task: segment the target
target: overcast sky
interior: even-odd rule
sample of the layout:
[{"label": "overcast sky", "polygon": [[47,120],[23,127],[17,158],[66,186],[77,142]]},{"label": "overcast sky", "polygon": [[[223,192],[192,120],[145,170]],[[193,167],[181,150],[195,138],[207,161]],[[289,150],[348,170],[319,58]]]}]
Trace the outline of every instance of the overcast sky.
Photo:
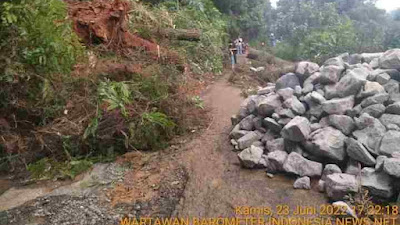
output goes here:
[{"label": "overcast sky", "polygon": [[[378,8],[386,9],[384,10],[389,11],[399,8],[400,8],[400,0],[378,0],[376,5],[377,5]],[[278,0],[271,0],[272,5],[275,7]]]}]

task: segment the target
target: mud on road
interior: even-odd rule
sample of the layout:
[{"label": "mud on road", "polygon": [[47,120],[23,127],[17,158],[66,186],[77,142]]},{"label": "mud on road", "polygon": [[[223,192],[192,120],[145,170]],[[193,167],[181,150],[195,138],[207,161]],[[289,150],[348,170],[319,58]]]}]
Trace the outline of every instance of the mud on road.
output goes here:
[{"label": "mud on road", "polygon": [[239,206],[262,207],[274,207],[278,205],[288,205],[292,208],[301,205],[311,205],[318,206],[327,202],[325,197],[316,190],[293,190],[294,178],[277,175],[272,179],[268,178],[264,170],[248,170],[241,168],[237,157],[237,153],[233,152],[228,137],[231,127],[230,116],[236,114],[242,100],[239,89],[232,86],[225,80],[221,80],[212,86],[205,94],[203,98],[206,104],[211,107],[212,122],[207,130],[191,142],[187,144],[180,157],[188,172],[189,179],[181,201],[174,212],[174,216],[183,217],[224,217],[237,216],[234,209]]}]

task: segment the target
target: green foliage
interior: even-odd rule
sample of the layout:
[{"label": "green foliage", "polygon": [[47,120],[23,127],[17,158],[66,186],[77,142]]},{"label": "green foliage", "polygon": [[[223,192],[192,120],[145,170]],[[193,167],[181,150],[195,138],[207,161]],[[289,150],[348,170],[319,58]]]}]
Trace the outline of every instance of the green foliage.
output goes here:
[{"label": "green foliage", "polygon": [[389,25],[388,27],[385,31],[384,40],[384,44],[385,48],[400,48],[400,19],[399,21],[395,20],[391,20],[393,21],[389,21]]},{"label": "green foliage", "polygon": [[1,6],[2,13],[1,18],[2,26],[6,29],[16,28],[17,32],[17,36],[18,47],[14,53],[17,60],[21,63],[32,66],[37,73],[69,73],[76,60],[82,53],[82,47],[79,42],[77,37],[72,30],[70,22],[65,20],[67,12],[65,3],[58,0],[20,0],[11,2],[4,2]]},{"label": "green foliage", "polygon": [[173,47],[185,55],[189,61],[195,72],[199,73],[208,72],[221,72],[223,69],[223,62],[222,64],[223,54],[222,49],[224,49],[226,41],[226,21],[222,14],[217,10],[211,0],[192,0],[178,10],[172,6],[176,5],[176,1],[168,1],[160,5],[159,7],[164,10],[168,10],[171,14],[175,27],[185,29],[200,29],[202,32],[200,42],[177,41],[173,43]]},{"label": "green foliage", "polygon": [[391,43],[395,43],[396,32],[388,21],[388,18],[384,11],[379,9],[371,1],[355,0],[301,0],[294,2],[290,0],[279,0],[273,27],[274,33],[278,43],[274,50],[281,58],[292,60],[302,60],[307,59],[320,62],[329,57],[346,52],[355,53],[383,51],[388,48]]},{"label": "green foliage", "polygon": [[[72,29],[71,22],[67,19],[67,10],[64,2],[57,0],[18,0],[14,1],[1,1],[0,6],[0,85],[5,88],[0,91],[2,105],[9,108],[13,102],[18,102],[23,101],[41,116],[41,124],[45,124],[61,112],[68,95],[64,95],[64,90],[68,88],[66,84],[62,86],[56,91],[54,82],[63,79],[70,79],[68,75],[77,59],[83,56],[83,48]],[[11,87],[15,85],[22,88]]]},{"label": "green foliage", "polygon": [[[168,139],[174,134],[174,129],[176,125],[165,113],[161,111],[163,102],[169,99],[169,91],[170,83],[160,79],[159,74],[154,74],[153,76],[145,77],[138,74],[132,74],[131,80],[122,82],[108,81],[99,82],[98,94],[99,104],[106,103],[108,111],[120,110],[123,116],[124,124],[127,124],[126,128],[123,126],[119,128],[115,127],[113,129],[118,130],[123,135],[118,138],[113,137],[113,141],[112,148],[122,145],[127,149],[133,148],[143,150],[152,150],[166,147]],[[89,124],[85,131],[84,138],[90,140],[98,140],[98,136],[99,123],[107,114],[101,113],[99,109],[97,114]],[[98,146],[98,148],[109,149],[110,145]],[[103,150],[97,152],[102,154]]]},{"label": "green foliage", "polygon": [[109,82],[100,82],[98,89],[100,100],[108,103],[108,107],[107,110],[120,109],[122,113],[125,117],[128,116],[125,106],[127,104],[131,103],[132,99],[131,92],[129,89],[128,85],[124,82],[113,82],[107,81]]},{"label": "green foliage", "polygon": [[36,180],[57,179],[67,179],[65,178],[73,179],[78,175],[90,169],[93,163],[88,160],[82,160],[72,159],[71,161],[61,162],[46,157],[34,163],[28,165],[28,170],[32,178]]},{"label": "green foliage", "polygon": [[191,99],[193,103],[194,103],[196,107],[203,109],[204,109],[204,103],[203,99],[199,96],[193,96],[195,97],[191,97],[193,98]]},{"label": "green foliage", "polygon": [[356,37],[352,23],[348,18],[335,26],[327,28],[321,30],[317,30],[313,31],[305,37],[302,43],[300,55],[308,59],[312,60],[319,63],[323,63],[327,59],[335,56],[344,52],[354,52],[356,45],[355,39]]},{"label": "green foliage", "polygon": [[226,26],[226,19],[216,8],[211,0],[194,0],[180,1],[170,0],[168,1],[152,1],[152,3],[161,3],[156,6],[149,7],[133,2],[134,8],[130,22],[133,31],[145,38],[149,36],[151,30],[156,28],[199,29],[202,33],[199,42],[175,40],[168,44],[168,48],[171,48],[179,52],[188,62],[191,66],[194,72],[201,74],[207,72],[221,72],[223,68],[223,53],[222,51],[225,47],[227,41]]},{"label": "green foliage", "polygon": [[158,112],[146,112],[142,114],[140,119],[132,121],[129,126],[129,137],[126,141],[126,144],[131,146],[137,149],[152,149],[154,150],[164,148],[167,146],[167,142],[170,137],[173,133],[173,129],[176,125],[168,116],[162,113]]},{"label": "green foliage", "polygon": [[272,9],[271,4],[269,0],[213,0],[218,9],[225,14],[229,15],[229,25],[228,30],[231,38],[236,38],[239,36],[245,37],[244,38],[249,41],[256,40],[267,42],[270,32],[270,28],[272,17]]}]

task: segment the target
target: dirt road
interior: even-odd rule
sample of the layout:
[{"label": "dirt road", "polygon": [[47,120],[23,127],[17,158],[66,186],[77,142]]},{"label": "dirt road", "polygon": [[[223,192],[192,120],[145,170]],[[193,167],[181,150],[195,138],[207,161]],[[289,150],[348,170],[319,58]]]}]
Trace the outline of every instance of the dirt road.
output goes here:
[{"label": "dirt road", "polygon": [[[294,208],[300,205],[311,205],[318,206],[326,202],[324,195],[317,192],[316,187],[309,191],[293,189],[294,178],[281,175],[276,176],[272,179],[268,178],[263,170],[247,170],[240,167],[237,157],[237,153],[233,152],[228,137],[231,127],[230,116],[236,113],[242,100],[239,89],[232,86],[225,79],[221,79],[210,87],[203,97],[206,105],[210,107],[213,119],[208,129],[197,138],[186,145],[180,159],[188,170],[189,179],[182,199],[175,211],[174,215],[181,217],[202,217],[235,216],[234,208],[239,206],[262,207],[275,207],[280,204],[286,204]],[[317,186],[315,180],[313,186]]]}]

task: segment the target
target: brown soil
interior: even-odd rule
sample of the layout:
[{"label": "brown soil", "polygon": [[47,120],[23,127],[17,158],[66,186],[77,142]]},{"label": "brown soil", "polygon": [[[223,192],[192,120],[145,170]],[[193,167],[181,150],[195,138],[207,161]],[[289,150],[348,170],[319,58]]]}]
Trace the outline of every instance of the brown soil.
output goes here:
[{"label": "brown soil", "polygon": [[132,34],[128,30],[127,21],[128,13],[130,9],[130,4],[126,1],[119,0],[111,1],[97,0],[90,2],[82,2],[70,0],[68,6],[69,15],[74,23],[74,30],[81,38],[89,44],[95,43],[99,41],[110,45],[122,47],[122,46],[131,47],[142,47],[148,51],[157,52],[157,45],[149,41],[143,39]]},{"label": "brown soil", "polygon": [[102,44],[116,52],[128,54],[132,54],[130,51],[131,48],[144,50],[155,59],[165,58],[170,63],[179,65],[183,64],[183,61],[177,53],[161,47],[156,43],[142,38],[137,35],[130,32],[128,24],[129,18],[129,11],[132,10],[132,6],[128,1],[120,0],[97,0],[85,2],[74,0],[67,0],[68,6],[68,12],[69,16],[73,22],[73,26],[75,31],[82,40],[89,46],[94,45]]},{"label": "brown soil", "polygon": [[319,193],[314,189],[310,191],[300,190],[294,190],[292,185],[295,179],[282,176],[276,176],[272,179],[268,178],[263,170],[247,170],[240,167],[236,153],[232,152],[232,147],[229,143],[228,135],[231,129],[230,116],[236,113],[242,100],[239,89],[231,86],[227,82],[225,78],[210,87],[203,97],[207,106],[212,108],[212,122],[207,130],[198,137],[186,145],[179,159],[187,167],[189,178],[181,203],[177,208],[175,212],[175,216],[186,217],[204,217],[235,216],[234,208],[240,206],[265,207],[269,206],[274,208],[280,204],[286,204],[293,208],[299,205],[311,205],[318,206],[326,202],[324,195]]}]

